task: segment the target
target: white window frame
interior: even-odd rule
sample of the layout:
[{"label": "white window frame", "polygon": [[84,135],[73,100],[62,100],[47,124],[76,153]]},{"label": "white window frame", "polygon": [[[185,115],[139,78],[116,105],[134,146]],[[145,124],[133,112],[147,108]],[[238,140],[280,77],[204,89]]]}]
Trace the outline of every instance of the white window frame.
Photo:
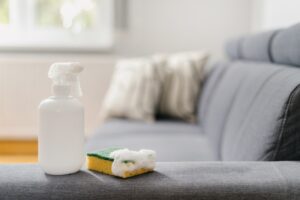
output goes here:
[{"label": "white window frame", "polygon": [[58,29],[50,28],[52,29],[38,28],[33,24],[34,20],[33,4],[35,0],[10,0],[10,13],[9,17],[10,21],[10,25],[4,25],[0,26],[0,50],[29,50],[48,51],[54,50],[65,51],[63,50],[72,51],[82,51],[87,50],[92,51],[107,50],[111,48],[113,44],[113,23],[114,9],[113,0],[97,0],[96,27],[92,30],[87,30],[78,34],[62,29]]}]

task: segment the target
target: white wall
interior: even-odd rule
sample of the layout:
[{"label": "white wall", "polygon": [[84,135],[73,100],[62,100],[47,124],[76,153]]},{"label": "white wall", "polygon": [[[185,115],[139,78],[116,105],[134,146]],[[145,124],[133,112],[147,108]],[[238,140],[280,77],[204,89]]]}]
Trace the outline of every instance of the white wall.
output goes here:
[{"label": "white wall", "polygon": [[207,49],[216,56],[221,57],[223,53],[222,47],[225,40],[234,36],[246,33],[250,30],[252,9],[251,11],[252,0],[128,0],[128,30],[124,32],[120,35],[116,49],[116,52],[127,55],[141,55],[164,51],[169,52],[190,50]]},{"label": "white wall", "polygon": [[36,137],[37,131],[37,109],[40,102],[44,99],[51,95],[51,80],[48,79],[47,75],[49,67],[54,61],[80,61],[85,67],[81,77],[82,87],[84,95],[81,100],[85,106],[85,117],[86,133],[91,133],[96,126],[97,122],[97,118],[102,100],[108,86],[112,72],[114,63],[116,59],[111,56],[96,56],[78,55],[74,56],[50,55],[40,55],[36,56],[30,55],[1,55],[0,58],[0,138],[32,138]]},{"label": "white wall", "polygon": [[300,14],[299,10],[300,6],[300,0],[253,0],[252,27],[252,31],[258,31],[274,29],[282,28],[287,27],[300,22]]},{"label": "white wall", "polygon": [[[251,10],[251,0],[128,0],[128,26],[117,39],[114,54],[134,56],[149,54],[156,52],[170,52],[190,50],[207,49],[217,57],[222,57],[223,48],[222,47],[224,42],[227,38],[246,33],[250,30]],[[50,94],[50,82],[47,77],[47,71],[50,64],[56,61],[66,61],[73,60],[82,62],[86,68],[82,77],[82,85],[84,92],[83,102],[86,109],[86,128],[87,133],[91,133],[96,126],[96,121],[100,106],[105,93],[108,87],[116,57],[111,55],[102,56],[95,54],[91,55],[87,54],[78,54],[70,55],[27,53],[26,55],[18,54],[13,54],[9,55],[5,54],[0,55],[0,138],[6,137],[7,138],[18,137],[27,138],[36,136],[37,117],[36,113],[39,102]]]}]

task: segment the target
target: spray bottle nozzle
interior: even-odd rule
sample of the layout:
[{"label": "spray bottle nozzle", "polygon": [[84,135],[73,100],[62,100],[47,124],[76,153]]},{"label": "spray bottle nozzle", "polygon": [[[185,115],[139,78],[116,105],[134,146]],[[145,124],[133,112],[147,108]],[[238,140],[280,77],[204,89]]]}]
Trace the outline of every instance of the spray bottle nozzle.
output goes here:
[{"label": "spray bottle nozzle", "polygon": [[80,63],[76,62],[67,62],[65,63],[55,63],[51,65],[48,73],[48,77],[53,80],[53,86],[71,87],[70,88],[71,92],[71,96],[79,97],[82,96],[82,93],[80,85],[79,77],[79,73],[83,71],[84,68]]}]

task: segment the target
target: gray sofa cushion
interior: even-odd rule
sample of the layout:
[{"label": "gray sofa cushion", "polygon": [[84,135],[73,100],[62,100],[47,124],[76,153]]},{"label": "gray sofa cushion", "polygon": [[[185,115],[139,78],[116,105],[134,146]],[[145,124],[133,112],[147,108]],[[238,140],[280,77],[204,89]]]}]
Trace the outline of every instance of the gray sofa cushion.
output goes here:
[{"label": "gray sofa cushion", "polygon": [[194,125],[178,121],[160,121],[151,124],[126,120],[113,120],[103,125],[89,141],[87,144],[87,151],[92,151],[102,149],[108,147],[124,147],[139,150],[137,149],[147,148],[155,150],[157,153],[157,161],[188,161],[211,160],[216,160],[216,154],[211,147],[206,137],[202,133],[202,131],[198,125]]},{"label": "gray sofa cushion", "polygon": [[273,39],[275,36],[277,32],[277,30],[273,31],[270,31],[239,38],[231,40],[225,45],[225,49],[227,54],[231,59],[236,60],[248,60],[266,62],[272,62],[273,58],[271,52],[271,47]]},{"label": "gray sofa cushion", "polygon": [[299,163],[289,162],[191,162],[179,163],[158,163],[155,172],[132,178],[125,180],[104,175],[94,172],[88,171],[84,169],[80,172],[72,175],[60,176],[51,176],[44,174],[38,165],[0,165],[0,199],[15,200],[65,199],[107,199],[111,200],[144,199],[158,199],[156,200],[179,199],[191,200],[193,199],[214,200],[218,199],[227,200],[261,200],[265,199],[272,200],[296,200],[300,198],[300,167]]},{"label": "gray sofa cushion", "polygon": [[244,38],[243,42],[242,42],[240,50],[241,50],[242,59],[247,60],[252,60],[264,62],[271,62],[273,59],[270,51],[273,38],[276,34],[277,30],[273,31],[269,31],[258,34],[255,34]]},{"label": "gray sofa cushion", "polygon": [[241,50],[241,45],[244,39],[245,38],[242,37],[238,38],[234,38],[228,41],[227,42],[225,45],[225,51],[228,57],[233,60],[237,60],[242,59]]},{"label": "gray sofa cushion", "polygon": [[200,96],[197,109],[197,116],[198,124],[202,125],[203,126],[204,125],[206,120],[207,110],[211,101],[214,97],[214,94],[217,87],[220,82],[219,80],[221,79],[225,72],[228,65],[227,63],[218,63],[214,65],[213,66],[211,70],[206,76],[203,84],[203,88],[201,93]]},{"label": "gray sofa cushion", "polygon": [[272,43],[272,47],[271,51],[273,56],[274,62],[281,64],[300,66],[300,36],[299,38],[300,32],[300,24],[291,27],[287,29],[280,31],[274,38]]},{"label": "gray sofa cushion", "polygon": [[288,65],[300,66],[300,23],[286,29],[279,30],[269,31],[248,36],[230,40],[225,46],[226,53],[230,59],[235,60],[246,60],[267,62],[271,62],[279,64]]},{"label": "gray sofa cushion", "polygon": [[[300,84],[300,72],[298,69],[286,66],[276,66],[269,64],[258,63],[236,62],[228,69],[227,73],[233,75],[231,79],[237,79],[241,76],[243,80],[240,84],[232,104],[224,129],[222,143],[222,160],[258,160],[263,159],[267,150],[276,137],[280,128],[288,129],[292,126],[284,126],[280,127],[279,124],[286,122],[285,119],[280,117],[286,110],[285,104],[292,92]],[[299,141],[295,141],[289,144],[292,149],[295,149],[294,145],[299,145]],[[223,82],[224,85],[231,86],[233,80],[228,80],[228,82]],[[299,98],[296,103],[299,105]],[[221,92],[218,97],[221,98]],[[296,110],[291,112],[298,112]]]},{"label": "gray sofa cushion", "polygon": [[222,137],[223,130],[226,124],[230,110],[233,105],[234,99],[242,82],[247,75],[248,74],[238,74],[240,69],[236,68],[230,69],[232,67],[229,65],[225,65],[226,69],[224,73],[221,78],[214,81],[220,82],[214,87],[214,91],[210,98],[209,102],[206,106],[206,110],[205,115],[203,119],[203,123],[201,125],[205,134],[209,139],[213,149],[215,149],[218,153],[218,159],[221,159],[221,151]]}]

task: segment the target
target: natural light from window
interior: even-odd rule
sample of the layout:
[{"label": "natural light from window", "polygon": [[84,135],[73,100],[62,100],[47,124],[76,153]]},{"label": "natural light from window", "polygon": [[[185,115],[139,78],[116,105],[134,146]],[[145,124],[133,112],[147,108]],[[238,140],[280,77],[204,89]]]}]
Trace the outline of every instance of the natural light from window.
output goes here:
[{"label": "natural light from window", "polygon": [[0,0],[0,25],[5,25],[9,23],[9,13],[8,4],[8,0]]},{"label": "natural light from window", "polygon": [[62,49],[80,50],[87,49],[91,50],[96,49],[106,49],[112,46],[113,30],[113,5],[111,0],[0,0],[0,49],[47,49],[45,50],[53,49],[64,50]]}]

